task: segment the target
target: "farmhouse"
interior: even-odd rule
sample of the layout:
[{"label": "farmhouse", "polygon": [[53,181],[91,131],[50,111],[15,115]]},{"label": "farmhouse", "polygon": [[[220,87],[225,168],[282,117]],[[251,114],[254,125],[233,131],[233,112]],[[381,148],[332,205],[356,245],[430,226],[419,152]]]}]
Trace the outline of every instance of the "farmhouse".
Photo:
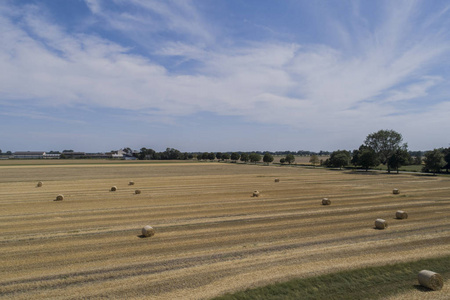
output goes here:
[{"label": "farmhouse", "polygon": [[13,158],[20,159],[41,159],[45,158],[46,153],[43,151],[18,151],[13,153]]},{"label": "farmhouse", "polygon": [[111,157],[114,159],[123,159],[125,154],[127,153],[121,149],[117,151],[112,151],[111,153]]}]

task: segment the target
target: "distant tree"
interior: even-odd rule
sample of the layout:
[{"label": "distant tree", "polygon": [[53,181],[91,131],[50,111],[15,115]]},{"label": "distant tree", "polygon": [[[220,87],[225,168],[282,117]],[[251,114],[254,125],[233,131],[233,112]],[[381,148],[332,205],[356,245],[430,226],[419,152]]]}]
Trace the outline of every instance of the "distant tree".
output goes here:
[{"label": "distant tree", "polygon": [[412,162],[416,165],[421,165],[423,160],[423,159],[422,155],[416,155],[414,158],[414,162]]},{"label": "distant tree", "polygon": [[222,158],[222,160],[229,160],[230,158],[230,154],[228,153],[223,153]]},{"label": "distant tree", "polygon": [[444,155],[442,153],[439,149],[434,149],[434,150],[426,152],[425,155],[424,162],[425,160],[425,169],[431,171],[434,175],[438,172],[439,172],[441,168],[443,168],[445,165]]},{"label": "distant tree", "polygon": [[377,155],[373,149],[365,145],[361,145],[358,150],[353,150],[352,155],[351,161],[350,162],[355,166],[360,166],[368,171],[369,168],[377,166],[380,163]]},{"label": "distant tree", "polygon": [[444,149],[443,153],[444,155],[444,159],[446,163],[446,165],[442,168],[445,168],[447,173],[449,172],[450,166],[450,148],[446,148],[448,149]]},{"label": "distant tree", "polygon": [[7,150],[6,155],[12,155],[12,152],[10,151],[8,151]]},{"label": "distant tree", "polygon": [[281,164],[284,164],[286,162],[285,159],[286,158],[281,158],[280,161]]},{"label": "distant tree", "polygon": [[285,158],[285,162],[287,162],[289,164],[293,163],[294,161],[295,163],[295,156],[292,154],[287,154]]},{"label": "distant tree", "polygon": [[388,165],[393,169],[395,169],[399,174],[399,167],[400,167],[407,164],[410,160],[410,156],[407,150],[405,149],[397,149],[390,157],[388,161]]},{"label": "distant tree", "polygon": [[[350,162],[356,167],[356,166],[360,165],[359,162],[360,150],[358,149],[356,149],[352,151],[351,160]],[[360,145],[360,148],[364,146],[363,144],[361,147]]]},{"label": "distant tree", "polygon": [[2,150],[0,148],[0,154],[2,154]]},{"label": "distant tree", "polygon": [[165,151],[161,153],[161,155],[160,159],[165,160],[176,160],[181,158],[181,153],[179,150],[172,148],[166,148],[166,150]]},{"label": "distant tree", "polygon": [[357,165],[359,165],[367,171],[370,168],[378,166],[380,162],[379,163],[378,157],[373,149],[369,148],[370,147],[366,147],[362,149],[360,147],[358,158]]},{"label": "distant tree", "polygon": [[314,154],[312,155],[311,156],[309,162],[315,167],[320,162],[318,156]]},{"label": "distant tree", "polygon": [[244,162],[248,162],[249,160],[249,154],[247,153],[242,153],[240,156],[240,160]]},{"label": "distant tree", "polygon": [[[403,139],[401,134],[393,130],[379,130],[378,132],[372,133],[367,136],[365,141],[365,145],[371,148],[376,152],[381,163],[386,164],[391,156],[394,154],[397,149],[402,148],[407,148],[407,144],[400,145]],[[389,174],[390,172],[390,167],[387,163],[388,169]]]},{"label": "distant tree", "polygon": [[216,156],[217,160],[222,160],[222,153],[221,152],[217,152],[215,158]]},{"label": "distant tree", "polygon": [[137,156],[139,160],[148,160],[155,159],[155,154],[156,154],[155,150],[151,149],[148,149],[144,147],[142,149],[141,147],[139,154]]},{"label": "distant tree", "polygon": [[63,153],[67,153],[74,152],[74,150],[63,150]]},{"label": "distant tree", "polygon": [[349,164],[350,160],[350,154],[348,151],[344,150],[339,150],[332,152],[329,159],[329,165],[331,165],[333,167],[338,167],[341,169],[345,166]]},{"label": "distant tree", "polygon": [[208,160],[214,161],[215,159],[215,153],[214,152],[210,152],[208,155],[207,159],[210,159]]},{"label": "distant tree", "polygon": [[267,152],[266,152],[263,157],[263,162],[267,164],[268,165],[272,162],[273,162],[274,159],[273,155]]},{"label": "distant tree", "polygon": [[240,159],[240,155],[238,153],[234,152],[231,154],[231,159],[234,163],[235,162]]},{"label": "distant tree", "polygon": [[257,161],[258,163],[261,159],[261,155],[258,153],[252,153],[249,155],[249,159],[251,163],[252,162],[256,164]]}]

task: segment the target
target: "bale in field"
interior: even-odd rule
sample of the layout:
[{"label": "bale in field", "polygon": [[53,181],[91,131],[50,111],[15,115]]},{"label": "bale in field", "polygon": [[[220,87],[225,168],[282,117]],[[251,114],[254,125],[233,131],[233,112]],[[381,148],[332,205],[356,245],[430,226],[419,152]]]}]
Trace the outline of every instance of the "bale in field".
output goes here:
[{"label": "bale in field", "polygon": [[117,187],[116,186],[112,186],[110,190],[110,191],[114,191],[113,192],[117,190]]},{"label": "bale in field", "polygon": [[419,272],[418,277],[419,284],[433,290],[438,291],[436,290],[441,290],[443,286],[443,279],[441,275],[432,271],[427,270],[423,270]]},{"label": "bale in field", "polygon": [[64,196],[61,194],[59,194],[54,201],[60,201],[64,200]]},{"label": "bale in field", "polygon": [[135,189],[135,194],[141,194],[141,190],[137,189],[136,191]]},{"label": "bale in field", "polygon": [[323,198],[322,201],[322,205],[330,205],[331,203],[331,201],[327,198]]},{"label": "bale in field", "polygon": [[255,190],[253,193],[252,197],[259,197],[260,194],[259,191]]},{"label": "bale in field", "polygon": [[384,229],[388,227],[388,226],[387,222],[383,219],[376,219],[375,222],[375,228],[380,229]]},{"label": "bale in field", "polygon": [[134,185],[134,181],[129,181],[129,185]]},{"label": "bale in field", "polygon": [[400,210],[396,212],[396,219],[406,219],[408,218],[408,214],[404,211]]},{"label": "bale in field", "polygon": [[43,184],[42,181],[40,181],[37,183],[37,187],[42,187]]},{"label": "bale in field", "polygon": [[275,182],[279,182],[280,181],[279,178],[277,178],[273,181]]},{"label": "bale in field", "polygon": [[398,189],[396,188],[394,189],[393,190],[393,194],[399,194],[400,193]]},{"label": "bale in field", "polygon": [[142,228],[142,235],[145,237],[150,237],[154,235],[155,234],[155,230],[149,225],[146,225],[146,226]]}]

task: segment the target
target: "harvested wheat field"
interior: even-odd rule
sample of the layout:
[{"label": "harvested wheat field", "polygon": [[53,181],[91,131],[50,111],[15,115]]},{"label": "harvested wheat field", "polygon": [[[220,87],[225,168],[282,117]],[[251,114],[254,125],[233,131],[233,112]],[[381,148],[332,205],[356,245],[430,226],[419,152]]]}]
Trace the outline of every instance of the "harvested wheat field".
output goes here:
[{"label": "harvested wheat field", "polygon": [[[59,162],[0,164],[0,299],[95,299],[106,298],[129,299],[137,298],[160,299],[207,299],[224,293],[286,280],[296,277],[308,277],[342,270],[442,256],[450,254],[450,177],[340,171],[284,166],[267,166],[221,163],[147,163]],[[390,223],[386,230],[376,230],[373,223],[378,217]],[[152,226],[156,233],[150,237],[143,237],[141,230],[146,225]],[[408,219],[396,219],[397,210],[408,211]],[[332,205],[323,206],[321,200],[325,197],[331,199]],[[53,201],[58,194],[64,195],[64,201]],[[393,195],[393,188],[401,189],[401,194]],[[46,182],[42,187],[36,188],[37,181]],[[259,197],[251,197],[255,190],[260,192]],[[111,186],[116,186],[118,191],[110,192]],[[134,194],[138,188],[143,194]]]}]

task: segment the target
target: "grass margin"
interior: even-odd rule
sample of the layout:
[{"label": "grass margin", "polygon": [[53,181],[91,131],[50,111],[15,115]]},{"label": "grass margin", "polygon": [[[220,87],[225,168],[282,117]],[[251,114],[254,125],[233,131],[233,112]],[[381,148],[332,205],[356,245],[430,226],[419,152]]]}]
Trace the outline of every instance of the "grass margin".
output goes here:
[{"label": "grass margin", "polygon": [[424,259],[415,261],[369,267],[321,275],[316,277],[300,278],[291,280],[286,282],[273,284],[258,288],[241,291],[231,294],[226,294],[212,299],[215,300],[237,300],[260,299],[330,299],[336,300],[341,299],[383,299],[387,297],[406,292],[417,290],[425,293],[434,292],[418,284],[417,276],[420,271],[425,269],[433,271],[443,275],[444,281],[450,277],[450,255],[440,257]]}]

